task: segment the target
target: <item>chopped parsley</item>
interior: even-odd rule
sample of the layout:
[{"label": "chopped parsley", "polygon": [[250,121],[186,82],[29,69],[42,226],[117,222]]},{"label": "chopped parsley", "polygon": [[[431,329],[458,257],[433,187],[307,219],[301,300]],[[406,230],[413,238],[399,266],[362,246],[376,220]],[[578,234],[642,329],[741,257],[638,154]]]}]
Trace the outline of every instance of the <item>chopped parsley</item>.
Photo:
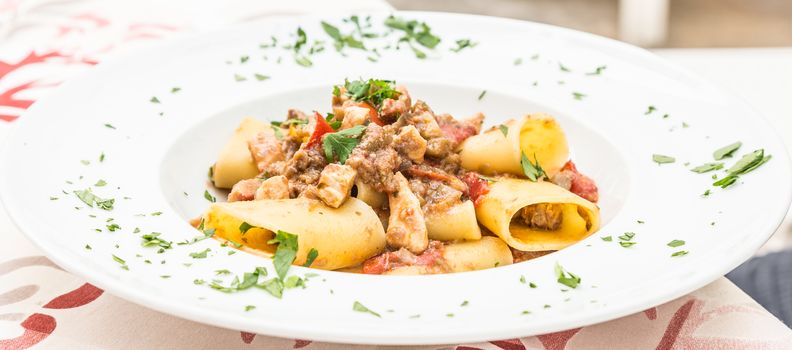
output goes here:
[{"label": "chopped parsley", "polygon": [[731,167],[727,171],[728,175],[725,177],[713,183],[713,186],[718,186],[722,188],[725,188],[735,183],[739,176],[745,174],[754,170],[768,161],[773,157],[770,155],[764,155],[764,149],[760,149],[753,152],[746,154]]},{"label": "chopped parsley", "polygon": [[218,269],[220,270],[215,270],[215,275],[226,275],[231,274],[231,271],[227,269]]},{"label": "chopped parsley", "polygon": [[469,39],[458,39],[460,40],[456,40],[457,47],[449,49],[452,51],[457,53],[461,51],[466,48],[471,48],[475,47],[478,43],[474,42]]},{"label": "chopped parsley", "polygon": [[533,288],[537,288],[537,285],[535,283],[531,282],[529,283],[529,287],[533,289]]},{"label": "chopped parsley", "polygon": [[205,250],[197,252],[190,253],[189,256],[195,259],[202,259],[207,257],[208,252],[212,251],[211,250],[210,248],[206,248]]},{"label": "chopped parsley", "polygon": [[526,279],[524,275],[521,275],[519,280],[521,284],[522,283],[524,284],[526,283]]},{"label": "chopped parsley", "polygon": [[93,194],[90,188],[84,190],[72,191],[79,199],[90,207],[91,207],[95,204],[101,209],[109,211],[113,209],[114,199],[103,199]]},{"label": "chopped parsley", "polygon": [[240,64],[244,64],[245,63],[249,60],[250,57],[246,55],[240,57]]},{"label": "chopped parsley", "polygon": [[741,147],[742,143],[739,141],[720,148],[713,152],[713,158],[716,160],[721,160],[728,157],[732,157],[735,152]]},{"label": "chopped parsley", "polygon": [[559,69],[563,72],[571,72],[571,70],[560,62],[558,62]]},{"label": "chopped parsley", "polygon": [[216,198],[210,194],[211,193],[207,190],[205,190],[204,194],[204,198],[211,202],[216,202]]},{"label": "chopped parsley", "polygon": [[508,126],[502,124],[498,126],[498,127],[502,134],[503,132],[504,137],[506,137],[508,136],[508,132],[509,130]]},{"label": "chopped parsley", "polygon": [[105,186],[107,183],[107,182],[101,179],[97,181],[94,185],[94,186],[99,187]]},{"label": "chopped parsley", "polygon": [[628,248],[636,244],[637,244],[637,242],[625,241],[620,241],[619,243],[622,247],[627,248]]},{"label": "chopped parsley", "polygon": [[479,94],[478,99],[479,101],[483,99],[485,96],[487,92],[487,90],[484,90]]},{"label": "chopped parsley", "polygon": [[353,310],[359,312],[368,313],[381,318],[381,315],[378,313],[373,311],[357,301],[354,301],[353,306]]},{"label": "chopped parsley", "polygon": [[250,311],[256,308],[256,306],[252,305],[246,305],[244,309],[246,312],[249,311]]},{"label": "chopped parsley", "polygon": [[519,58],[515,59],[513,63],[515,66],[520,65],[523,63],[523,59],[522,58]]},{"label": "chopped parsley", "polygon": [[602,66],[597,66],[593,72],[586,73],[586,75],[601,75],[603,71],[608,67],[604,65]]},{"label": "chopped parsley", "polygon": [[120,264],[122,269],[129,270],[125,260],[113,254],[112,256],[113,260],[119,264]]},{"label": "chopped parsley", "polygon": [[278,230],[274,238],[266,242],[269,244],[279,244],[273,258],[273,263],[277,274],[282,281],[284,279],[291,265],[295,260],[298,249],[298,236],[281,230]]},{"label": "chopped parsley", "polygon": [[110,129],[114,129],[115,131],[116,127],[108,123],[107,123],[103,125],[105,126],[105,127]]},{"label": "chopped parsley", "polygon": [[182,90],[181,89],[180,87],[174,87],[171,89],[171,93],[175,93],[174,94]]},{"label": "chopped parsley", "polygon": [[572,92],[573,98],[576,100],[581,100],[588,95],[578,92]]},{"label": "chopped parsley", "polygon": [[658,154],[653,154],[652,156],[652,160],[658,164],[665,164],[672,163],[676,162],[674,157]]},{"label": "chopped parsley", "polygon": [[724,167],[724,163],[720,162],[713,162],[709,163],[706,163],[702,165],[695,167],[691,170],[692,172],[701,173],[705,173],[710,171],[719,170],[723,168]]},{"label": "chopped parsley", "polygon": [[354,37],[351,33],[347,35],[343,35],[338,28],[322,20],[321,25],[326,34],[331,37],[334,41],[334,45],[337,51],[341,51],[344,47],[348,47],[357,49],[366,50],[365,45],[360,41]]},{"label": "chopped parsley", "polygon": [[644,114],[644,115],[648,115],[656,111],[657,110],[655,106],[651,105],[649,106],[648,106],[647,110]]},{"label": "chopped parsley", "polygon": [[406,20],[392,16],[385,19],[384,24],[388,27],[393,29],[402,31],[405,34],[399,39],[399,43],[404,42],[408,44],[417,58],[422,59],[426,58],[426,54],[415,46],[414,42],[426,48],[433,49],[441,42],[440,38],[432,33],[430,28],[426,23],[413,20]]},{"label": "chopped parsley", "polygon": [[[384,100],[389,99],[396,99],[402,94],[394,88],[394,81],[377,79],[370,79],[366,81],[362,80],[352,80],[354,81],[345,80],[344,87],[346,90],[346,95],[355,101],[360,102],[366,102],[375,108],[379,108]],[[334,86],[334,95],[338,96],[340,93],[340,89]]]},{"label": "chopped parsley", "polygon": [[469,301],[468,300],[464,300],[460,305],[460,307],[464,307],[468,305],[469,305]]},{"label": "chopped parsley", "polygon": [[121,228],[118,224],[114,223],[110,224],[105,227],[109,230],[107,231],[113,232],[121,229]]},{"label": "chopped parsley", "polygon": [[193,283],[196,285],[202,285],[206,282],[202,279],[194,279]]},{"label": "chopped parsley", "polygon": [[151,103],[155,103],[159,104],[160,102],[160,100],[155,96],[153,97],[151,97],[150,101]]},{"label": "chopped parsley", "polygon": [[332,133],[325,134],[323,141],[323,148],[327,160],[330,164],[337,158],[340,164],[344,164],[353,150],[358,144],[361,141],[358,139],[366,128],[366,127],[362,125],[357,126]]},{"label": "chopped parsley", "polygon": [[234,77],[235,81],[240,82],[245,81],[248,79],[244,76],[239,74],[234,74]]},{"label": "chopped parsley", "polygon": [[318,251],[314,248],[311,248],[307,255],[306,262],[302,265],[305,267],[310,267],[311,265],[319,255]]},{"label": "chopped parsley", "polygon": [[143,235],[141,238],[143,240],[141,244],[144,247],[150,247],[154,246],[166,249],[171,249],[172,245],[172,242],[163,239],[159,237],[162,234],[157,232],[151,232],[153,233]]},{"label": "chopped parsley", "polygon": [[672,257],[678,257],[683,256],[688,254],[688,251],[684,251],[684,250],[682,251],[678,251],[671,254]]},{"label": "chopped parsley", "polygon": [[570,272],[564,270],[564,269],[560,264],[556,262],[554,270],[557,278],[557,282],[561,284],[569,287],[574,289],[580,284],[581,278]]},{"label": "chopped parsley", "polygon": [[255,73],[254,76],[256,80],[261,81],[267,80],[271,78],[270,76],[265,75],[257,73]]},{"label": "chopped parsley", "polygon": [[243,235],[250,229],[256,227],[251,225],[246,222],[242,222],[239,227],[239,230],[242,234]]},{"label": "chopped parsley", "polygon": [[634,232],[625,232],[623,235],[618,237],[620,241],[630,241],[634,238],[635,234]]},{"label": "chopped parsley", "polygon": [[536,182],[542,177],[547,175],[540,165],[534,153],[534,163],[531,162],[524,153],[521,153],[521,164],[524,175],[531,181]]},{"label": "chopped parsley", "polygon": [[706,197],[710,195],[711,194],[711,190],[707,189],[702,195],[704,197]]},{"label": "chopped parsley", "polygon": [[606,237],[601,237],[602,240],[607,242],[611,242],[613,240],[612,237],[613,236],[604,236]]},{"label": "chopped parsley", "polygon": [[668,245],[666,246],[673,247],[677,247],[681,246],[685,244],[685,241],[683,240],[679,240],[675,239],[666,244]]}]

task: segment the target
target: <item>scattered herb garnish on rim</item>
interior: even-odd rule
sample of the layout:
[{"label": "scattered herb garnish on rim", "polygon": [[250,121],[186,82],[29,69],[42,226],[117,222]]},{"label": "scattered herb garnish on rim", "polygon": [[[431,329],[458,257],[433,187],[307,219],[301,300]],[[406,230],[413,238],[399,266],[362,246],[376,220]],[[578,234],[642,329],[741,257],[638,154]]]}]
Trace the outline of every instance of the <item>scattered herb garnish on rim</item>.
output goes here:
[{"label": "scattered herb garnish on rim", "polygon": [[741,147],[742,143],[738,141],[738,142],[733,143],[718,149],[712,153],[715,160],[721,160],[728,157],[732,157],[735,152]]},{"label": "scattered herb garnish on rim", "polygon": [[760,149],[747,154],[746,154],[731,167],[727,171],[727,176],[713,183],[713,186],[718,186],[722,188],[726,188],[736,182],[740,175],[743,175],[754,170],[768,161],[773,157],[770,155],[764,155],[764,149]]},{"label": "scattered herb garnish on rim", "polygon": [[705,173],[711,171],[723,169],[724,165],[722,162],[713,162],[711,163],[706,163],[702,165],[695,167],[691,170],[692,172],[701,173]]},{"label": "scattered herb garnish on rim", "polygon": [[414,43],[420,44],[422,46],[433,50],[441,41],[441,39],[432,33],[430,28],[426,23],[413,20],[406,20],[392,16],[385,19],[384,24],[388,27],[393,29],[402,31],[405,35],[399,39],[399,43],[406,42],[410,47],[417,58],[422,59],[426,58],[426,54],[415,46]]},{"label": "scattered herb garnish on rim", "polygon": [[684,240],[680,240],[675,239],[666,244],[670,247],[677,247],[681,246],[685,244],[685,242]]},{"label": "scattered herb garnish on rim", "polygon": [[473,42],[469,39],[460,39],[456,41],[457,46],[458,47],[449,49],[454,52],[459,52],[464,49],[467,48],[472,48],[474,47],[479,43]]},{"label": "scattered herb garnish on rim", "polygon": [[655,163],[660,164],[665,164],[672,163],[676,162],[674,157],[658,154],[653,154],[652,158]]},{"label": "scattered herb garnish on rim", "polygon": [[353,304],[353,310],[359,312],[368,313],[381,318],[380,314],[371,310],[356,300]]},{"label": "scattered herb garnish on rim", "polygon": [[557,278],[557,282],[561,284],[569,287],[574,289],[580,284],[581,278],[570,272],[564,270],[564,269],[557,261],[554,268],[554,270]]}]

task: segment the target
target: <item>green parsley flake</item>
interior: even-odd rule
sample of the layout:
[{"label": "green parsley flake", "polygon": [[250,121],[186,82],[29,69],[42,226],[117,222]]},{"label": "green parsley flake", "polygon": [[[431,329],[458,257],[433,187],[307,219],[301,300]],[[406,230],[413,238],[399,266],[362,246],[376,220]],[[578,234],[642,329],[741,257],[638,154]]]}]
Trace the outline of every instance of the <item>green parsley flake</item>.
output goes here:
[{"label": "green parsley flake", "polygon": [[666,244],[668,245],[666,246],[673,247],[677,247],[681,246],[685,244],[685,241],[683,240],[679,240],[675,239]]},{"label": "green parsley flake", "polygon": [[508,132],[509,130],[508,126],[502,124],[498,126],[498,127],[502,134],[503,132],[504,137],[506,137],[508,136]]},{"label": "green parsley flake", "polygon": [[547,176],[536,158],[536,156],[534,153],[534,159],[535,163],[531,162],[524,153],[521,153],[521,164],[524,174],[530,181],[535,182],[543,176]]},{"label": "green parsley flake", "polygon": [[246,234],[248,230],[255,227],[251,225],[246,222],[242,222],[239,227],[239,231],[244,235]]},{"label": "green parsley flake", "polygon": [[118,224],[114,223],[113,223],[109,225],[106,225],[106,228],[111,232],[113,232],[121,229],[121,228]]},{"label": "green parsley flake", "polygon": [[202,259],[207,257],[208,252],[212,251],[211,250],[210,248],[206,248],[205,250],[198,252],[194,252],[189,254],[189,256],[195,259]]},{"label": "green parsley flake", "polygon": [[381,318],[380,314],[371,310],[359,302],[358,301],[354,301],[353,306],[353,310],[359,312],[368,313]]},{"label": "green parsley flake", "polygon": [[332,133],[325,134],[323,141],[323,148],[327,161],[331,163],[336,158],[338,159],[339,163],[344,164],[353,150],[358,144],[360,142],[359,138],[366,128],[366,127],[362,125],[357,126]]},{"label": "green parsley flake", "polygon": [[216,202],[216,198],[213,196],[212,196],[208,190],[205,190],[204,197],[204,198],[213,203]]},{"label": "green parsley flake", "polygon": [[601,237],[602,240],[607,242],[611,242],[613,240],[612,237],[613,236],[604,236],[606,237]]},{"label": "green parsley flake", "polygon": [[563,72],[571,72],[571,71],[568,67],[564,66],[561,62],[558,62],[559,69]]},{"label": "green parsley flake", "polygon": [[115,255],[112,255],[113,260],[122,265],[125,265],[126,263],[127,262],[123,259]]},{"label": "green parsley flake", "polygon": [[732,157],[733,155],[743,144],[739,141],[720,148],[713,152],[713,158],[716,160],[721,160],[728,157]]},{"label": "green parsley flake", "polygon": [[602,66],[597,66],[593,72],[586,73],[586,75],[601,75],[601,73],[608,67],[604,65]]},{"label": "green parsley flake", "polygon": [[160,100],[155,96],[153,97],[151,97],[150,101],[151,103],[155,103],[159,104],[160,102]]},{"label": "green parsley flake", "polygon": [[705,173],[710,171],[719,170],[723,168],[724,167],[724,163],[720,162],[713,162],[709,163],[706,163],[702,165],[695,167],[691,170],[692,172],[701,173]]},{"label": "green parsley flake", "polygon": [[513,64],[516,66],[521,65],[523,63],[523,59],[522,58],[518,58],[514,60]]},{"label": "green parsley flake", "polygon": [[529,283],[529,287],[533,289],[537,288],[537,285],[535,283],[531,282]]},{"label": "green parsley flake", "polygon": [[105,186],[107,183],[107,182],[101,179],[97,181],[94,186],[99,187]]},{"label": "green parsley flake", "polygon": [[215,275],[228,275],[232,272],[226,269],[218,269],[220,270],[215,270]]},{"label": "green parsley flake", "polygon": [[485,96],[487,92],[487,90],[484,90],[479,94],[478,99],[479,101],[483,99]]},{"label": "green parsley flake", "polygon": [[671,254],[672,257],[678,257],[683,256],[688,254],[688,251],[678,251]]},{"label": "green parsley flake", "polygon": [[647,110],[644,114],[644,115],[648,115],[656,111],[657,110],[655,106],[649,105],[651,106],[648,106]]},{"label": "green parsley flake", "polygon": [[460,305],[460,307],[464,307],[468,305],[469,305],[469,301],[468,300],[464,300]]},{"label": "green parsley flake", "polygon": [[461,51],[466,48],[474,48],[478,43],[474,42],[469,39],[458,39],[460,40],[456,40],[457,47],[455,48],[451,48],[450,50],[457,53]]},{"label": "green parsley flake", "polygon": [[557,262],[556,262],[554,270],[557,278],[557,282],[561,284],[569,287],[574,289],[581,283],[581,277],[577,276],[570,272],[564,270],[562,266]]},{"label": "green parsley flake", "polygon": [[622,247],[627,248],[628,248],[638,243],[636,242],[624,241],[620,241],[619,243]]},{"label": "green parsley flake", "polygon": [[653,154],[652,158],[655,163],[659,164],[663,164],[674,163],[676,158],[669,156],[657,154]]},{"label": "green parsley flake", "polygon": [[276,272],[281,280],[284,279],[292,263],[294,262],[298,248],[298,236],[281,230],[278,230],[274,238],[266,242],[269,244],[279,244],[273,258],[273,262]]},{"label": "green parsley flake", "polygon": [[256,308],[256,306],[252,305],[247,305],[244,310],[247,312],[248,311],[250,311]]},{"label": "green parsley flake", "polygon": [[174,87],[171,89],[171,93],[175,94],[176,93],[182,90],[181,89],[180,87]]},{"label": "green parsley flake", "polygon": [[306,262],[302,265],[305,267],[310,267],[311,265],[319,255],[318,251],[314,248],[311,248],[307,255],[307,257]]},{"label": "green parsley flake", "polygon": [[93,194],[90,188],[84,190],[72,191],[79,199],[90,207],[92,207],[95,203],[100,209],[107,210],[113,210],[114,199],[103,199]]},{"label": "green parsley flake", "polygon": [[238,74],[234,74],[234,77],[235,81],[240,82],[245,81],[248,79],[242,75]]},{"label": "green parsley flake", "polygon": [[257,81],[264,81],[270,79],[271,77],[269,76],[257,73],[255,73],[254,76]]},{"label": "green parsley flake", "polygon": [[202,285],[206,282],[202,279],[194,279],[193,283],[196,285]]},{"label": "green parsley flake", "polygon": [[587,96],[588,95],[578,92],[572,92],[573,98],[576,100],[581,100]]}]

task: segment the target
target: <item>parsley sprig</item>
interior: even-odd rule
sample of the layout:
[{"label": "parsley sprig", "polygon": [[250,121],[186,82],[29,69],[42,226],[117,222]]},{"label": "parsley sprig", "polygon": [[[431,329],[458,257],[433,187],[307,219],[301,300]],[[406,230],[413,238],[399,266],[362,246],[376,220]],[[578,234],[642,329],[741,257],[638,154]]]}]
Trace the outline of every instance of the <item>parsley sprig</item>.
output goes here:
[{"label": "parsley sprig", "polygon": [[556,262],[554,270],[557,278],[557,282],[564,285],[574,289],[579,285],[581,281],[580,277],[568,271],[565,271],[563,267],[557,262]]},{"label": "parsley sprig", "polygon": [[[389,99],[395,99],[400,96],[400,92],[394,89],[394,81],[377,79],[369,79],[367,80],[355,80],[353,81],[345,80],[344,87],[346,90],[346,95],[355,101],[368,103],[372,106],[378,109],[384,100]],[[340,90],[336,86],[333,91],[336,96],[340,95]]]},{"label": "parsley sprig", "polygon": [[422,59],[427,58],[426,53],[416,47],[416,43],[428,49],[433,49],[441,42],[440,38],[432,33],[430,27],[424,22],[419,22],[415,20],[406,20],[402,18],[398,18],[391,15],[384,22],[387,27],[401,31],[405,34],[399,39],[399,43],[404,42],[408,44],[417,58]]},{"label": "parsley sprig", "polygon": [[532,163],[527,157],[524,153],[521,153],[521,164],[523,171],[524,175],[531,181],[535,182],[544,177],[548,176],[540,165],[534,153],[534,162]]},{"label": "parsley sprig", "polygon": [[353,150],[360,142],[359,138],[365,129],[367,127],[360,125],[332,133],[326,134],[323,139],[323,148],[327,161],[330,163],[337,159],[338,159],[339,163],[344,164]]}]

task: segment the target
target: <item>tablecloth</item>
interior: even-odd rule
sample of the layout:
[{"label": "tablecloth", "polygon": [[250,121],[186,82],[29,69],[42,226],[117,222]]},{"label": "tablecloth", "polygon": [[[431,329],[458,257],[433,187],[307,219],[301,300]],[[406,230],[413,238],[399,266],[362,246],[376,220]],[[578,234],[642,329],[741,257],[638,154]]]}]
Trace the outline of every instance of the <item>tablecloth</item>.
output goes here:
[{"label": "tablecloth", "polygon": [[[109,56],[140,48],[161,39],[244,21],[265,19],[270,16],[296,14],[314,11],[347,11],[390,10],[389,5],[381,1],[357,0],[334,2],[315,0],[293,0],[286,2],[241,0],[225,1],[192,1],[0,0],[0,139],[14,129],[14,123],[36,99],[44,96],[61,82],[77,75]],[[15,228],[4,212],[0,211],[0,343],[0,349],[97,349],[101,348],[296,349],[347,349],[353,346],[265,336],[204,325],[157,312],[112,296],[61,269],[46,258]],[[538,336],[473,344],[415,347],[423,349],[648,349],[789,349],[792,343],[792,331],[725,279],[721,279],[684,297],[630,316],[601,324]],[[374,346],[354,346],[358,349],[383,348]],[[13,171],[0,165],[0,171]]]}]

